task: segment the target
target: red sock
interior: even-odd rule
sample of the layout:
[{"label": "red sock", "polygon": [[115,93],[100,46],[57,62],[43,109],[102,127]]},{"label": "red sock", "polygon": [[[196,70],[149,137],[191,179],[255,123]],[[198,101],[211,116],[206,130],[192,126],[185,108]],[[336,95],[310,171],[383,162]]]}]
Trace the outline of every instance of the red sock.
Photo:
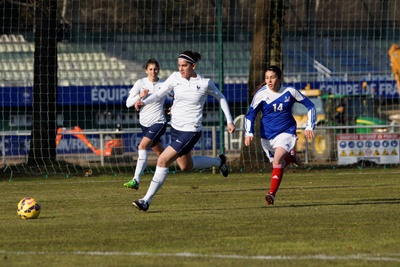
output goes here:
[{"label": "red sock", "polygon": [[282,179],[284,170],[282,165],[280,164],[278,165],[273,165],[273,169],[272,171],[270,187],[269,194],[274,195],[275,197],[275,195],[278,190],[279,186]]}]

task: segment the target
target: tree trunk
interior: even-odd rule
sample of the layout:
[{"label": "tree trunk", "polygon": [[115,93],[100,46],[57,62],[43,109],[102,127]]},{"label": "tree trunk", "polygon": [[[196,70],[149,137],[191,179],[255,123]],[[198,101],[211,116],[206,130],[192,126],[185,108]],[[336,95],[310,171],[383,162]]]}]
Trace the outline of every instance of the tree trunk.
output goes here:
[{"label": "tree trunk", "polygon": [[269,46],[270,56],[269,65],[275,65],[279,67],[283,70],[284,66],[283,67],[282,44],[282,33],[284,13],[284,6],[283,1],[274,0],[276,1],[270,1],[271,4],[269,12],[270,16],[269,15],[270,20],[269,25],[272,25],[269,28],[269,40],[270,48]]},{"label": "tree trunk", "polygon": [[36,30],[35,35],[34,70],[33,105],[33,116],[30,149],[27,165],[35,165],[44,166],[55,163],[56,157],[56,130],[57,125],[56,121],[57,103],[57,35],[57,0],[42,0],[36,1],[35,14],[35,26]]},{"label": "tree trunk", "polygon": [[[264,81],[265,71],[268,66],[273,64],[282,67],[283,62],[282,57],[282,47],[281,49],[283,18],[284,8],[283,1],[277,0],[266,1],[262,0],[256,0],[255,19],[250,64],[250,72],[248,84],[248,95],[250,102],[258,86]],[[255,124],[255,130],[253,142],[249,147],[242,146],[240,162],[249,170],[254,171],[262,171],[263,169],[270,168],[269,162],[262,148],[260,140],[260,122],[261,114],[258,114]]]}]

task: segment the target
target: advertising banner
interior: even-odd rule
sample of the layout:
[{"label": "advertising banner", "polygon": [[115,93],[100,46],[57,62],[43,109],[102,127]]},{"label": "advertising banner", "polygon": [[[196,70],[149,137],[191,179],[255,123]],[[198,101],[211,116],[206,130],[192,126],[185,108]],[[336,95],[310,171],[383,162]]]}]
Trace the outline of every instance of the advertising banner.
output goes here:
[{"label": "advertising banner", "polygon": [[370,161],[379,164],[397,164],[400,162],[399,153],[399,142],[400,134],[383,134],[376,133],[372,134],[338,134],[338,165],[344,165],[353,164],[363,160],[364,161]]},{"label": "advertising banner", "polygon": [[[64,134],[58,143],[56,150],[57,154],[91,154],[96,155],[96,152],[100,152],[100,134],[81,134],[79,139],[78,137],[70,134]],[[30,147],[30,135],[26,136],[7,135],[5,136],[0,136],[0,143],[4,143],[4,148],[0,147],[0,156],[19,156],[28,155]],[[103,135],[103,149],[107,150],[107,141],[115,139],[120,139],[122,144],[123,153],[129,153],[136,152],[139,144],[143,136],[139,128],[135,133],[111,134],[107,134]],[[202,136],[193,149],[194,150],[212,150],[213,146],[212,131],[206,128],[202,132]],[[164,146],[167,147],[171,142],[171,136],[169,128],[161,140]],[[219,137],[216,141],[216,146],[219,147]],[[219,131],[217,129],[216,136],[219,136]]]},{"label": "advertising banner", "polygon": [[[132,86],[123,85],[109,86],[106,85],[102,86],[59,86],[57,93],[57,104],[61,106],[68,105],[105,105],[124,104],[128,96]],[[365,88],[362,81],[352,81],[344,82],[340,81],[328,82],[310,82],[312,83],[301,82],[289,83],[285,85],[293,86],[298,89],[304,89],[308,84],[314,89],[320,89],[325,93],[332,94],[357,95],[362,94],[369,95],[373,95],[378,98],[398,98],[399,96],[395,80],[385,81],[368,82]],[[32,97],[33,87],[2,87],[0,90],[0,102],[4,106],[32,106]],[[242,103],[248,100],[248,88],[247,84],[224,84],[222,91],[226,97],[229,103]],[[209,103],[214,103],[218,100],[210,96],[207,101]]]}]

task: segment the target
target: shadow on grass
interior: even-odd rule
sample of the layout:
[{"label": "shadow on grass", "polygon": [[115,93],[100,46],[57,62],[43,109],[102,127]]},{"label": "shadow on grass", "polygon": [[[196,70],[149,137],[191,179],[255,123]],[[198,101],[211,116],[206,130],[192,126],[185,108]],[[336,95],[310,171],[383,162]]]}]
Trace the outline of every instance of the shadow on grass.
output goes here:
[{"label": "shadow on grass", "polygon": [[377,205],[396,204],[400,204],[400,198],[377,198],[375,199],[370,199],[350,201],[341,203],[317,203],[301,204],[279,205],[280,208],[289,207],[293,207],[298,208],[305,207],[326,206],[347,206],[368,205]]},{"label": "shadow on grass", "polygon": [[[359,200],[340,203],[320,203],[298,204],[287,204],[289,205],[281,204],[259,206],[255,204],[254,206],[247,206],[246,208],[247,210],[252,209],[256,210],[260,209],[271,208],[297,208],[312,207],[335,206],[346,206],[369,205],[377,205],[396,204],[400,204],[400,198],[389,198],[385,199],[377,199]],[[175,212],[177,211],[182,212],[182,211],[187,212],[198,212],[211,211],[215,212],[216,211],[237,210],[238,207],[235,206],[230,208],[226,207],[221,208],[209,207],[210,208],[204,207],[197,207],[196,209],[188,208],[167,209],[159,210],[156,206],[152,211],[151,206],[148,211],[144,212],[133,208],[132,212],[137,213],[157,214]]]}]

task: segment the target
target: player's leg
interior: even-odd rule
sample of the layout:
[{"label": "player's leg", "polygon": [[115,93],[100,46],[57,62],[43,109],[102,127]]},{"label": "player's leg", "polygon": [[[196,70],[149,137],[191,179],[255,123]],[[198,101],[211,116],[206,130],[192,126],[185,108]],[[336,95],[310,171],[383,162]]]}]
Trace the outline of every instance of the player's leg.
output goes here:
[{"label": "player's leg", "polygon": [[158,156],[164,151],[164,147],[161,140],[162,137],[166,131],[167,125],[167,123],[162,123],[164,124],[155,124],[151,127],[150,127],[147,135],[146,136],[150,138],[153,142],[152,145],[152,149],[154,153]]},{"label": "player's leg", "polygon": [[[290,135],[289,145],[291,146],[286,157],[284,158],[285,164],[284,168],[285,167],[288,166],[291,164],[298,166],[300,165],[300,161],[294,148],[295,146],[295,141],[298,141],[297,140],[297,136]],[[295,140],[294,139],[295,136]]]},{"label": "player's leg", "polygon": [[193,165],[192,169],[204,169],[214,167],[218,167],[225,178],[226,177],[228,176],[229,172],[228,168],[226,164],[226,156],[222,154],[217,157],[197,156],[193,156]]},{"label": "player's leg", "polygon": [[[147,192],[145,196],[141,199],[133,202],[133,205],[140,210],[146,211],[155,195],[164,183],[167,177],[169,166],[175,161],[187,164],[181,166],[185,168],[192,167],[190,163],[191,159],[190,152],[201,136],[201,132],[184,132],[171,128],[171,144],[162,152],[158,158],[157,162],[157,166],[153,177]],[[181,157],[185,158],[182,160],[176,160]],[[186,156],[186,154],[190,154]]]},{"label": "player's leg", "polygon": [[219,167],[222,173],[225,177],[228,176],[228,169],[226,165],[226,159],[225,155],[221,155],[215,158],[214,157],[200,156],[192,156],[191,151],[200,138],[201,136],[201,132],[179,132],[179,142],[171,144],[174,148],[181,156],[176,160],[181,170],[185,171],[195,169],[204,169],[214,167]]},{"label": "player's leg", "polygon": [[297,137],[293,135],[282,133],[272,140],[268,140],[262,139],[262,144],[264,151],[268,154],[269,158],[272,163],[273,167],[271,175],[270,188],[265,198],[267,204],[274,204],[275,196],[278,190],[283,177],[284,172],[284,168],[286,165],[285,158],[290,150],[294,147]]},{"label": "player's leg", "polygon": [[135,190],[139,190],[140,179],[143,174],[144,171],[147,164],[148,156],[148,148],[153,144],[152,140],[145,136],[144,136],[141,141],[138,147],[138,156],[135,169],[134,175],[132,179],[124,184],[124,187],[130,188]]},{"label": "player's leg", "polygon": [[298,167],[300,164],[300,159],[299,159],[295,150],[296,149],[291,149],[287,156],[286,156],[284,160],[285,160],[285,167],[290,165],[291,164],[292,164]]},{"label": "player's leg", "polygon": [[268,205],[269,204],[274,204],[274,202],[275,196],[278,190],[283,177],[284,169],[284,164],[282,164],[282,162],[287,154],[287,152],[284,148],[280,147],[276,147],[278,148],[275,148],[274,157],[272,164],[273,164],[273,167],[271,175],[270,188],[268,193],[265,198]]},{"label": "player's leg", "polygon": [[153,146],[152,149],[154,153],[158,156],[163,152],[165,148],[164,147],[162,143],[160,142],[159,142]]},{"label": "player's leg", "polygon": [[193,169],[194,164],[193,159],[191,152],[188,153],[178,158],[177,159],[176,161],[179,167],[182,171],[185,171]]},{"label": "player's leg", "polygon": [[187,132],[179,131],[171,127],[171,145],[179,155],[176,161],[180,168],[180,169],[184,171],[193,169],[195,167],[195,163],[190,152],[201,137],[201,132]]},{"label": "player's leg", "polygon": [[169,169],[169,165],[177,159],[180,155],[170,146],[168,146],[159,157],[157,161],[157,166],[149,187],[145,196],[141,199],[137,200],[132,203],[138,209],[143,211],[147,211],[151,202],[153,198],[162,186],[164,183],[167,177]]},{"label": "player's leg", "polygon": [[166,124],[155,124],[150,127],[142,127],[143,137],[138,147],[138,157],[134,175],[132,179],[128,182],[124,184],[124,186],[133,189],[138,190],[141,176],[142,176],[147,165],[148,155],[148,149],[154,145],[153,150],[158,155],[160,155],[164,149],[160,140],[161,136],[165,133],[166,128]]}]

